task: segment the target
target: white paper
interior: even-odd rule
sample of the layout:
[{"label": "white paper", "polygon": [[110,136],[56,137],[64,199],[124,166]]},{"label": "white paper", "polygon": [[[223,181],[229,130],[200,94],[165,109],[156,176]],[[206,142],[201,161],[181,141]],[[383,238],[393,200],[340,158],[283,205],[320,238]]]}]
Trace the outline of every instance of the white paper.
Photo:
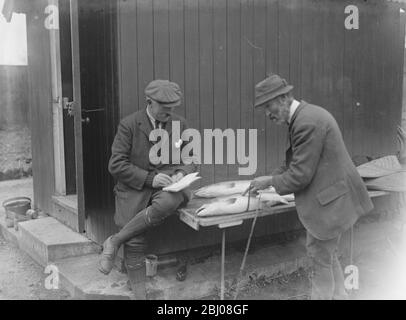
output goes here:
[{"label": "white paper", "polygon": [[185,176],[180,180],[179,181],[168,186],[163,188],[162,190],[164,191],[173,192],[177,192],[182,190],[190,186],[193,182],[198,180],[202,178],[196,175],[200,174],[197,172],[193,173],[192,173]]}]

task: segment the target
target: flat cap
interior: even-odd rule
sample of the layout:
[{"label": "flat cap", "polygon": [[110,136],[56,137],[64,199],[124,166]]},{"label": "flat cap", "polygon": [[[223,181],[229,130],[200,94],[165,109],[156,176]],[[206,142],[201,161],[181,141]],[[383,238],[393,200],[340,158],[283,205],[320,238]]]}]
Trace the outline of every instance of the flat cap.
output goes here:
[{"label": "flat cap", "polygon": [[255,102],[254,106],[257,107],[275,98],[280,95],[285,94],[292,90],[293,86],[288,84],[285,79],[282,78],[278,75],[274,74],[259,82],[255,87]]},{"label": "flat cap", "polygon": [[182,93],[180,89],[179,85],[174,82],[171,82],[167,80],[154,80],[149,83],[145,89],[145,95],[150,98],[154,100],[167,107],[175,107],[181,104]]}]

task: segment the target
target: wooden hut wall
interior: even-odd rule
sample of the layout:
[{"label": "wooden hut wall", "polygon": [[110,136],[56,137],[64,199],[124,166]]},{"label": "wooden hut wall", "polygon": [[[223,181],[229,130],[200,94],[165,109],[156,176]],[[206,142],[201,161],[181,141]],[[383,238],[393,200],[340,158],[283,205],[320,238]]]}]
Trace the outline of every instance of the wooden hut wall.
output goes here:
[{"label": "wooden hut wall", "polygon": [[52,101],[51,86],[50,45],[49,30],[44,27],[44,23],[46,16],[44,10],[47,4],[47,0],[38,0],[36,1],[27,1],[23,4],[26,10],[27,36],[28,72],[29,90],[29,103],[30,113],[31,135],[33,183],[34,198],[35,208],[38,208],[49,214],[52,210],[52,197],[54,193],[55,182],[54,170],[53,135]]},{"label": "wooden hut wall", "polygon": [[[188,120],[190,126],[200,130],[214,128],[258,128],[258,167],[256,176],[267,173],[283,162],[287,135],[286,128],[276,126],[265,119],[264,115],[252,108],[254,84],[270,73],[279,73],[295,86],[295,97],[325,107],[335,116],[341,128],[350,153],[378,156],[396,152],[396,125],[400,122],[403,57],[403,27],[400,23],[398,5],[381,1],[292,0],[117,0],[117,41],[104,32],[104,38],[96,34],[106,26],[102,20],[94,20],[93,31],[88,31],[85,39],[81,37],[81,51],[94,50],[81,64],[83,70],[87,64],[94,64],[86,77],[82,77],[82,90],[84,80],[100,82],[95,87],[103,87],[105,91],[92,93],[90,88],[87,94],[95,108],[102,103],[106,110],[100,122],[93,122],[84,130],[89,132],[87,144],[98,143],[93,149],[84,148],[92,160],[85,167],[86,211],[91,238],[101,243],[115,229],[113,221],[112,182],[106,170],[112,139],[120,118],[145,107],[144,88],[153,78],[166,78],[179,83],[184,93],[184,103],[177,111]],[[168,252],[216,243],[220,240],[220,233],[214,228],[195,232],[173,217],[149,234],[154,252]],[[267,218],[256,230],[257,235],[277,233],[302,227],[294,214]],[[237,165],[200,165],[203,184],[230,179],[252,178],[238,176]],[[344,7],[350,4],[358,5],[361,23],[358,30],[345,30],[344,23],[345,18]],[[107,93],[115,88],[108,75],[113,74],[111,61],[117,61],[118,75],[118,109],[114,96]],[[229,233],[229,240],[246,238],[249,226],[245,225]],[[115,51],[117,45],[117,60],[110,56],[100,55],[100,50],[110,53]],[[92,24],[83,20],[88,30],[92,30]],[[97,96],[105,98],[96,102]]]},{"label": "wooden hut wall", "polygon": [[[120,0],[119,5],[119,44],[120,118],[145,106],[143,91],[148,82],[155,78],[167,78],[179,83],[185,94],[184,105],[177,111],[188,120],[190,126],[202,130],[208,128],[258,128],[258,175],[264,174],[283,161],[286,139],[286,129],[278,127],[266,120],[262,113],[252,108],[254,84],[270,73],[279,73],[295,86],[294,93],[297,98],[322,106],[332,112],[339,123],[351,154],[377,156],[394,152],[396,148],[395,129],[400,120],[402,55],[403,51],[399,33],[400,28],[399,5],[382,1],[292,0],[242,0],[238,1],[222,0],[138,0],[128,1]],[[203,184],[238,178],[237,165],[202,165]],[[343,9],[350,4],[357,5],[360,13],[359,30],[345,30],[344,23],[346,16]]]}]

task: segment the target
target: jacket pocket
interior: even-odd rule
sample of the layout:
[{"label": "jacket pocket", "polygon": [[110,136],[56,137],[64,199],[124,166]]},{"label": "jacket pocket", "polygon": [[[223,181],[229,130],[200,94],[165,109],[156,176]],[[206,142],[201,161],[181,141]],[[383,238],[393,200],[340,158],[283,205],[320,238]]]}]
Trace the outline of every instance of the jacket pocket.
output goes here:
[{"label": "jacket pocket", "polygon": [[316,197],[321,205],[324,206],[333,201],[337,199],[347,193],[349,190],[347,186],[343,180],[340,181],[330,186],[324,190],[318,193]]}]

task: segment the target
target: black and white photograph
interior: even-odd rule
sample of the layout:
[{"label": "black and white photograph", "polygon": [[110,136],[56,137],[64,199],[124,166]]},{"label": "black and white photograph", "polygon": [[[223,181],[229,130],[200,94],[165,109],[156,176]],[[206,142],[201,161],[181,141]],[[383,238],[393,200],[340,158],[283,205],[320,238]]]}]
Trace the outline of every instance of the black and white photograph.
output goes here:
[{"label": "black and white photograph", "polygon": [[253,312],[255,300],[406,300],[406,0],[0,0],[0,300],[142,300],[154,318],[245,316]]}]

